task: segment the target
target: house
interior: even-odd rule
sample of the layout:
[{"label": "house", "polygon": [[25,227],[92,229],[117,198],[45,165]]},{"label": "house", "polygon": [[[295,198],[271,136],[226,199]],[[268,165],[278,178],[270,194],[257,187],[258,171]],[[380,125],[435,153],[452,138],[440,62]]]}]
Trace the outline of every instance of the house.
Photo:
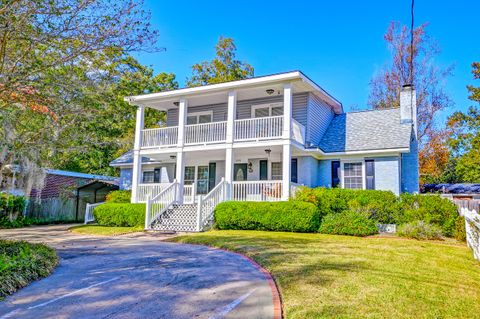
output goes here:
[{"label": "house", "polygon": [[[113,161],[111,165],[121,169],[120,186],[132,189],[132,202],[147,202],[146,227],[155,229],[200,230],[210,222],[214,206],[222,200],[267,201],[287,200],[298,185],[388,190],[398,195],[402,192],[418,192],[418,160],[416,130],[416,96],[412,87],[406,86],[401,90],[401,108],[345,113],[342,104],[301,72],[296,71],[229,82],[130,97],[124,99],[137,107],[137,112],[134,150]],[[166,128],[143,128],[145,107],[165,111],[167,115]]]},{"label": "house", "polygon": [[104,201],[107,194],[113,190],[119,189],[118,182],[118,178],[107,176],[52,169],[46,169],[45,174],[44,185],[42,189],[32,189],[29,198],[29,202],[26,213],[30,217],[48,221],[79,221],[83,218],[87,202],[91,204]]}]

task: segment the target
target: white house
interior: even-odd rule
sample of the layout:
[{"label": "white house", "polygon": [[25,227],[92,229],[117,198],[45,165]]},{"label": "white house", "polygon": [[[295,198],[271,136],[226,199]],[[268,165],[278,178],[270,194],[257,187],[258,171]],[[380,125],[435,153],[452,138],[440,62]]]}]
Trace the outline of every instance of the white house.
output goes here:
[{"label": "white house", "polygon": [[[408,85],[401,90],[401,108],[345,113],[342,104],[301,72],[295,71],[229,82],[130,97],[124,99],[137,107],[137,112],[134,150],[113,161],[110,165],[121,168],[121,188],[132,190],[132,202],[147,202],[146,228],[173,230],[202,230],[211,220],[215,205],[224,200],[257,201],[287,200],[297,185],[389,190],[395,193],[418,191],[418,159],[416,129],[416,106],[415,91]],[[144,128],[144,114],[146,106],[167,112],[167,126],[159,128]]]}]

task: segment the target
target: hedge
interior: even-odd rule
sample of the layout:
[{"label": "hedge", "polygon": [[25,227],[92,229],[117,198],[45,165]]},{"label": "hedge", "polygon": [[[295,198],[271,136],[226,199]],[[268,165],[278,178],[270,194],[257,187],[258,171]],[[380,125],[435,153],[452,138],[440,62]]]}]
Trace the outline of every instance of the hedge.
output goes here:
[{"label": "hedge", "polygon": [[428,239],[429,240],[437,240],[442,239],[442,230],[440,226],[425,222],[426,221],[416,221],[407,223],[400,226],[397,231],[397,234],[402,237],[412,238],[422,240]]},{"label": "hedge", "polygon": [[390,191],[368,190],[357,190],[334,188],[312,188],[302,187],[296,194],[296,199],[298,200],[312,203],[316,205],[322,217],[330,214],[343,212],[348,210],[360,212],[367,214],[370,218],[382,223],[393,223],[399,210],[397,196]]},{"label": "hedge", "polygon": [[319,226],[320,218],[318,211],[313,204],[296,201],[280,202],[239,202],[229,201],[219,204],[215,209],[215,227],[223,230],[227,229],[242,230],[263,230],[278,231],[301,232],[316,232]]},{"label": "hedge", "polygon": [[95,208],[93,213],[96,221],[99,225],[106,226],[116,226],[123,227],[128,226],[132,227],[137,226],[143,226],[145,223],[145,217],[146,205],[141,203],[136,204],[126,203],[105,203]]},{"label": "hedge", "polygon": [[368,218],[367,214],[353,211],[344,211],[340,213],[332,213],[325,216],[322,220],[319,230],[320,233],[341,235],[364,236],[372,235],[378,233],[378,229],[374,220]]},{"label": "hedge", "polygon": [[131,191],[127,190],[117,190],[109,193],[106,197],[106,202],[109,203],[130,203],[131,201]]}]

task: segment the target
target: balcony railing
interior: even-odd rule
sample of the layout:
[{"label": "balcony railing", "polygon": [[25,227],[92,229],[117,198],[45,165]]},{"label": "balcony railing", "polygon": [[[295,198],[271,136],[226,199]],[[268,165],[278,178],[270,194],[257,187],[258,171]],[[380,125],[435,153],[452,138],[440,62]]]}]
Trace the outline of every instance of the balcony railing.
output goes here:
[{"label": "balcony railing", "polygon": [[222,142],[226,140],[226,130],[227,124],[226,120],[221,122],[213,122],[200,124],[190,125],[185,125],[185,144],[205,144],[209,143]]},{"label": "balcony railing", "polygon": [[152,129],[142,129],[142,147],[145,148],[154,147],[169,146],[173,146],[177,145],[178,139],[178,127],[177,126],[173,127],[168,127]]},{"label": "balcony railing", "polygon": [[305,126],[304,126],[300,123],[294,119],[292,119],[292,138],[299,143],[303,145],[304,143],[305,145]]},{"label": "balcony railing", "polygon": [[249,119],[235,120],[235,141],[243,141],[265,139],[279,138],[282,136],[283,124],[283,116],[271,116],[273,117],[251,118]]},{"label": "balcony railing", "polygon": [[272,180],[268,180],[266,181],[236,181],[232,183],[233,187],[232,194],[232,200],[239,201],[280,201],[282,194],[282,181]]}]

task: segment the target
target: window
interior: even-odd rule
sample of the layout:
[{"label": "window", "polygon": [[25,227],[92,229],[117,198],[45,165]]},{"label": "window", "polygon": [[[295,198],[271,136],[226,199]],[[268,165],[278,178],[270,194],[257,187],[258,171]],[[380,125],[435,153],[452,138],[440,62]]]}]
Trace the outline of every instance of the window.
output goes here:
[{"label": "window", "polygon": [[193,166],[186,166],[185,169],[184,180],[184,184],[186,185],[190,185],[194,183],[195,179],[195,167]]},{"label": "window", "polygon": [[363,179],[362,168],[363,164],[361,162],[358,162],[354,163],[344,163],[344,179],[343,177],[344,182],[343,186],[344,188],[353,189],[362,189],[363,187]]},{"label": "window", "polygon": [[276,103],[257,105],[253,105],[252,108],[252,112],[251,116],[254,118],[266,117],[273,116],[278,116],[283,115],[283,105],[280,101],[280,103]]},{"label": "window", "polygon": [[272,175],[272,180],[281,180],[282,178],[282,163],[280,162],[273,162],[271,163],[272,171],[271,169]]},{"label": "window", "polygon": [[189,113],[187,116],[187,125],[200,124],[204,123],[208,123],[212,122],[212,118],[213,116],[211,111],[206,111],[208,112],[201,112]]},{"label": "window", "polygon": [[142,179],[142,183],[154,183],[154,171],[144,171],[143,174]]}]

